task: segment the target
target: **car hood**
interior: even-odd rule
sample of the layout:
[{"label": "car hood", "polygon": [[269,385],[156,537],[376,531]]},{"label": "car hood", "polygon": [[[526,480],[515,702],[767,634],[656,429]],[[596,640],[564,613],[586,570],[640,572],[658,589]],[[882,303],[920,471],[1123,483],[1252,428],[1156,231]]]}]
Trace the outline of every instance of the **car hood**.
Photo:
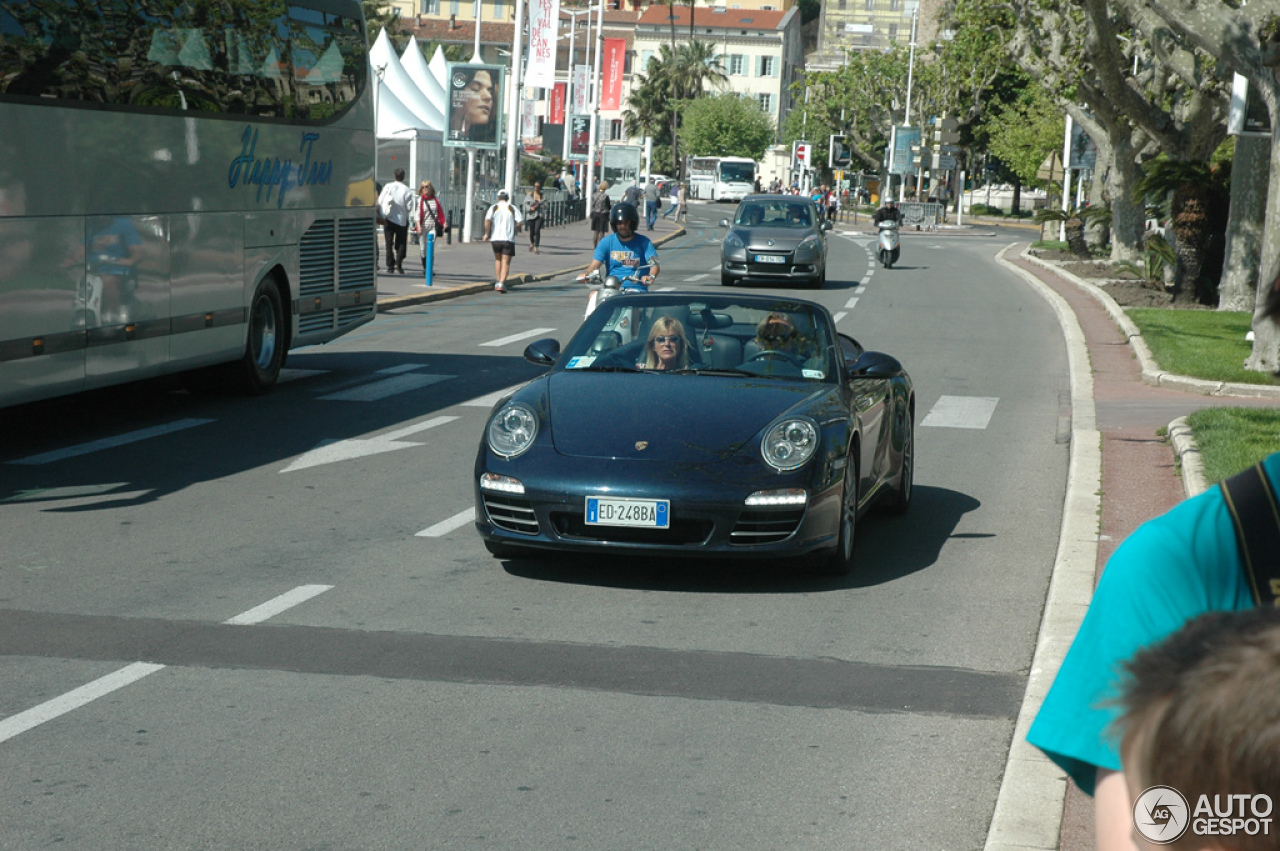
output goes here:
[{"label": "car hood", "polygon": [[[761,249],[790,250],[795,248],[801,240],[815,233],[812,229],[807,228],[802,230],[787,228],[754,227],[749,229],[735,227],[734,231],[749,249]],[[767,244],[773,239],[773,245]]]},{"label": "car hood", "polygon": [[550,376],[547,387],[553,445],[558,452],[567,456],[701,463],[730,458],[778,416],[826,390],[825,386],[807,383],[734,377],[632,373],[596,374],[566,371]]}]

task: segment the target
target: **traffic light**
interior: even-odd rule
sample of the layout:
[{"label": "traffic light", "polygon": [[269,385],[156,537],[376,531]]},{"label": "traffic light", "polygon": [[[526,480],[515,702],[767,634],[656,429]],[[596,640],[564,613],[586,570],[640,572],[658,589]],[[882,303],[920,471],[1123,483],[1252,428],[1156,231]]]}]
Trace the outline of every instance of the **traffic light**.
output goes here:
[{"label": "traffic light", "polygon": [[832,169],[850,165],[852,158],[852,153],[847,136],[834,134],[829,137],[829,159],[828,164]]}]

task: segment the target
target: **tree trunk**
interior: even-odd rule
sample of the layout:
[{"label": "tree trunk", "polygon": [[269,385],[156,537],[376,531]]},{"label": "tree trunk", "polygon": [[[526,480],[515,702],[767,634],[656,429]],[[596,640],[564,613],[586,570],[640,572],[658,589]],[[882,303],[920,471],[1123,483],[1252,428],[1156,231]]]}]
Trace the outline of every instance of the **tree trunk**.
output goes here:
[{"label": "tree trunk", "polygon": [[1083,221],[1077,218],[1071,218],[1064,223],[1064,230],[1069,249],[1073,254],[1082,259],[1089,259],[1091,255],[1085,237],[1085,230]]},{"label": "tree trunk", "polygon": [[1265,220],[1272,225],[1269,229],[1265,227],[1259,267],[1257,298],[1252,326],[1255,335],[1251,354],[1243,364],[1246,369],[1275,373],[1280,370],[1280,323],[1261,317],[1261,310],[1272,282],[1280,278],[1280,227],[1275,226],[1280,220],[1280,74],[1276,74],[1277,79],[1273,87],[1261,94],[1267,102],[1272,128],[1270,143],[1270,163]]},{"label": "tree trunk", "polygon": [[1237,137],[1232,172],[1229,215],[1227,227],[1224,268],[1219,284],[1219,311],[1252,311],[1256,302],[1257,276],[1260,261],[1263,235],[1262,227],[1266,204],[1266,189],[1269,165],[1270,143],[1265,137],[1241,135]]},{"label": "tree trunk", "polygon": [[1020,199],[1021,183],[1020,179],[1015,174],[1013,181],[1013,193],[1011,203],[1011,215],[1017,215],[1020,211]]},{"label": "tree trunk", "polygon": [[1113,140],[1114,156],[1108,178],[1109,195],[1111,199],[1113,238],[1110,260],[1114,262],[1130,262],[1137,263],[1141,261],[1145,231],[1145,207],[1133,200],[1133,187],[1141,173],[1130,134],[1124,132],[1123,137]]},{"label": "tree trunk", "polygon": [[[1104,164],[1101,154],[1101,148],[1099,148],[1099,156],[1092,171],[1092,176],[1089,196],[1091,205],[1100,204],[1105,196],[1106,174],[1107,168]],[[1096,221],[1090,221],[1086,229],[1086,239],[1091,251],[1096,249],[1100,252],[1107,246],[1110,236],[1110,229]]]}]

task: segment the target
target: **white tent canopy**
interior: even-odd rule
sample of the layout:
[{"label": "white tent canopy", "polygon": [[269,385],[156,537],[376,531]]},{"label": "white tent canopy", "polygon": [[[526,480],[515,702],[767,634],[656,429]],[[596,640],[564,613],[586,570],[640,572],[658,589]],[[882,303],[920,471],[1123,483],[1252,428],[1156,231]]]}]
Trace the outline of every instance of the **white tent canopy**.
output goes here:
[{"label": "white tent canopy", "polygon": [[445,90],[443,84],[444,66],[440,71],[439,76],[429,67],[415,38],[411,36],[409,42],[401,56],[401,64],[409,76],[432,104],[438,109],[442,116],[447,114]]},{"label": "white tent canopy", "polygon": [[400,62],[384,29],[379,35],[370,51],[370,61],[375,73],[381,72],[379,103],[388,92],[417,117],[421,129],[443,132],[445,126],[444,113],[432,103],[408,74]]}]

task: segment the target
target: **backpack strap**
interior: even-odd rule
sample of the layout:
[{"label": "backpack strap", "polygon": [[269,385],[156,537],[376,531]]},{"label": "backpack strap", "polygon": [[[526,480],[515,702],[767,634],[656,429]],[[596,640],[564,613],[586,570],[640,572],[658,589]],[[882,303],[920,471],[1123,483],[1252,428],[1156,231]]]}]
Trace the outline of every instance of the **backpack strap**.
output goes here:
[{"label": "backpack strap", "polygon": [[1232,518],[1242,561],[1255,603],[1280,607],[1280,507],[1274,487],[1268,478],[1262,464],[1252,467],[1221,482],[1220,487]]}]

